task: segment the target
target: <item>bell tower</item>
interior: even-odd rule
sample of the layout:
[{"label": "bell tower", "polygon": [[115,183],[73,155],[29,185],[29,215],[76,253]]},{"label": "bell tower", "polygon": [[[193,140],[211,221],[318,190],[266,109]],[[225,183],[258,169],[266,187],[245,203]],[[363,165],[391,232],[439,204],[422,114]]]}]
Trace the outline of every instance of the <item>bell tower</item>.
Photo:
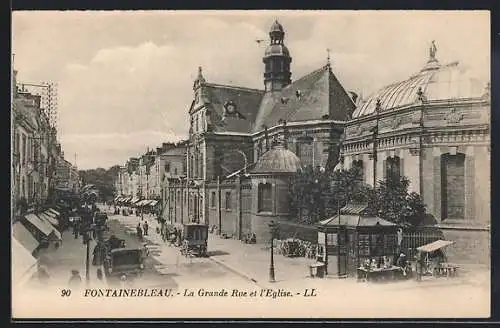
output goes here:
[{"label": "bell tower", "polygon": [[264,77],[264,83],[266,92],[278,91],[291,83],[291,79],[290,64],[292,59],[287,48],[284,44],[284,39],[285,33],[281,24],[276,20],[271,27],[269,34],[270,38],[270,43],[266,49],[263,59],[263,63],[265,64]]}]

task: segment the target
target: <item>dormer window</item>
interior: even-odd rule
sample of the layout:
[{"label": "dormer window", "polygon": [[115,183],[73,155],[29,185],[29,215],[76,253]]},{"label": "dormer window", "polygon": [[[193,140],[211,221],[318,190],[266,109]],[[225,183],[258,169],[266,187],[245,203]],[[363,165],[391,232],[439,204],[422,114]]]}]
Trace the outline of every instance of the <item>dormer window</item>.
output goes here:
[{"label": "dormer window", "polygon": [[301,91],[300,90],[296,90],[296,97],[300,99],[301,97]]}]

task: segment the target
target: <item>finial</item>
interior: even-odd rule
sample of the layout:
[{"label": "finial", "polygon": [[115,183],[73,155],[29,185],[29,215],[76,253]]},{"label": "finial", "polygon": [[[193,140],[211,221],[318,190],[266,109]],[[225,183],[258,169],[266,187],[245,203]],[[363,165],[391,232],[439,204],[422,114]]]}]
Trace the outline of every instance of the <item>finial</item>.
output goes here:
[{"label": "finial", "polygon": [[202,75],[202,66],[199,66],[198,69],[198,76],[201,77]]},{"label": "finial", "polygon": [[331,49],[328,48],[326,49],[327,53],[327,66],[330,66],[331,65],[330,56]]}]

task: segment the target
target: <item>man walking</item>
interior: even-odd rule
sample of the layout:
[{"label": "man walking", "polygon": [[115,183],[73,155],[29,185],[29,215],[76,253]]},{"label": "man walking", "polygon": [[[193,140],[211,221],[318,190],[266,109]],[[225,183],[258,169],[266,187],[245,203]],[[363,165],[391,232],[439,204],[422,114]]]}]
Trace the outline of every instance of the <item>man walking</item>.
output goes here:
[{"label": "man walking", "polygon": [[143,225],[144,235],[146,236],[148,235],[148,231],[149,227],[147,221],[145,221]]}]

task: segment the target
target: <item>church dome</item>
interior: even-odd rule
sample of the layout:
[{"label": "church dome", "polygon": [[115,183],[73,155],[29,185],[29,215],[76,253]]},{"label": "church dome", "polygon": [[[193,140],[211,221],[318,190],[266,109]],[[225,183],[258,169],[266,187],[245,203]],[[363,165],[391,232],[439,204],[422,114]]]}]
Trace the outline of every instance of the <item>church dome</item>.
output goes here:
[{"label": "church dome", "polygon": [[470,69],[459,65],[457,62],[446,65],[440,65],[436,58],[431,58],[420,72],[403,81],[392,84],[381,89],[373,94],[354,111],[352,118],[358,118],[367,115],[374,114],[378,103],[379,103],[379,113],[415,104],[422,98],[429,102],[438,101],[455,101],[482,97],[485,93],[485,88],[487,84],[474,77]]},{"label": "church dome", "polygon": [[251,173],[294,173],[298,171],[301,166],[299,158],[291,151],[281,146],[279,146],[266,152],[260,157]]},{"label": "church dome", "polygon": [[268,46],[265,51],[265,55],[266,57],[271,56],[285,56],[289,57],[290,56],[288,48],[285,45],[281,44],[272,44]]}]

